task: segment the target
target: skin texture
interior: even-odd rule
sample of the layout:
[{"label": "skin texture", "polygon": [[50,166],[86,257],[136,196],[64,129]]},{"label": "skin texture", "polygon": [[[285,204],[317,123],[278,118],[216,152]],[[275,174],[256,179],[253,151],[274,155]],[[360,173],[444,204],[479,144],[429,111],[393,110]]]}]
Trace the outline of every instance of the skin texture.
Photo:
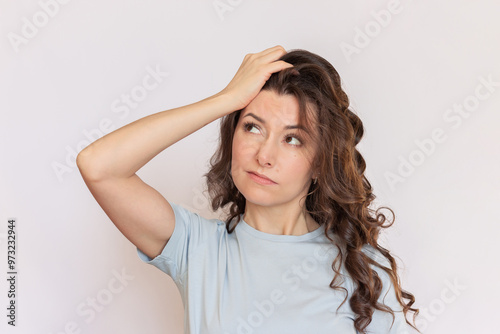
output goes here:
[{"label": "skin texture", "polygon": [[[314,175],[311,165],[311,160],[315,152],[314,146],[310,143],[303,141],[300,134],[302,130],[286,128],[288,126],[297,126],[299,118],[299,106],[295,97],[291,95],[279,95],[272,91],[262,90],[242,112],[235,130],[232,149],[232,157],[231,172],[233,180],[236,186],[246,199],[246,210],[243,219],[251,226],[261,231],[272,234],[301,235],[309,232],[320,226],[305,212],[303,204]],[[273,181],[267,181],[258,177],[254,173],[263,175]]]}]

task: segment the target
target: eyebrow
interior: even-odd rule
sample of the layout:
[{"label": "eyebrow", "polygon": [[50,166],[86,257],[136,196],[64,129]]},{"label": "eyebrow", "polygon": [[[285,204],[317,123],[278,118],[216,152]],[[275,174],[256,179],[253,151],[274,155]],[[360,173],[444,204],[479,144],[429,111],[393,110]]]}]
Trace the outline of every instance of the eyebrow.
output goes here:
[{"label": "eyebrow", "polygon": [[[308,131],[302,126],[300,125],[288,125],[283,128],[286,130],[295,129],[299,129],[306,132]],[[254,118],[258,121],[262,123],[262,124],[266,124],[265,120],[258,116],[250,112],[251,113],[248,113],[244,116],[242,117],[244,118],[248,116],[250,116]]]}]

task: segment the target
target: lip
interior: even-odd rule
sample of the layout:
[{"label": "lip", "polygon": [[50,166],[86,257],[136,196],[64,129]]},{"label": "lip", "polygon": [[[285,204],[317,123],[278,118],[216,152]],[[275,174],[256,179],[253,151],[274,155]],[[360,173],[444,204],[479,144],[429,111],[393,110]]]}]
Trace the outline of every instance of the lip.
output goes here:
[{"label": "lip", "polygon": [[252,171],[248,171],[249,176],[257,183],[265,185],[269,185],[278,184],[272,180],[264,175]]}]

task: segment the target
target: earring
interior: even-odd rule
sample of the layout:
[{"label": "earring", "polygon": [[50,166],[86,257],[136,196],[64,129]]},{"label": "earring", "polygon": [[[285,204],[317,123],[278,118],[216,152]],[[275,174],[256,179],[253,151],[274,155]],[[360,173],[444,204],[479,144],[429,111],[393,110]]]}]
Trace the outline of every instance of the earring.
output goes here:
[{"label": "earring", "polygon": [[314,186],[317,182],[318,178],[316,177],[313,182]]}]

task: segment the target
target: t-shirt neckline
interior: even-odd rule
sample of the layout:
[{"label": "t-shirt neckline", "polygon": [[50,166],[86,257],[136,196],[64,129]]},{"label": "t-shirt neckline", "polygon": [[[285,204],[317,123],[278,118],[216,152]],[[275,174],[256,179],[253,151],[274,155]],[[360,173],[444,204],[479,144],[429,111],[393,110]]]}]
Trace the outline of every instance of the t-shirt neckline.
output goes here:
[{"label": "t-shirt neckline", "polygon": [[309,240],[314,238],[324,233],[324,226],[320,226],[316,229],[312,231],[302,235],[280,235],[272,234],[260,231],[251,226],[243,220],[243,215],[240,215],[240,221],[236,227],[240,226],[240,229],[253,236],[262,239],[278,242],[299,242]]}]

